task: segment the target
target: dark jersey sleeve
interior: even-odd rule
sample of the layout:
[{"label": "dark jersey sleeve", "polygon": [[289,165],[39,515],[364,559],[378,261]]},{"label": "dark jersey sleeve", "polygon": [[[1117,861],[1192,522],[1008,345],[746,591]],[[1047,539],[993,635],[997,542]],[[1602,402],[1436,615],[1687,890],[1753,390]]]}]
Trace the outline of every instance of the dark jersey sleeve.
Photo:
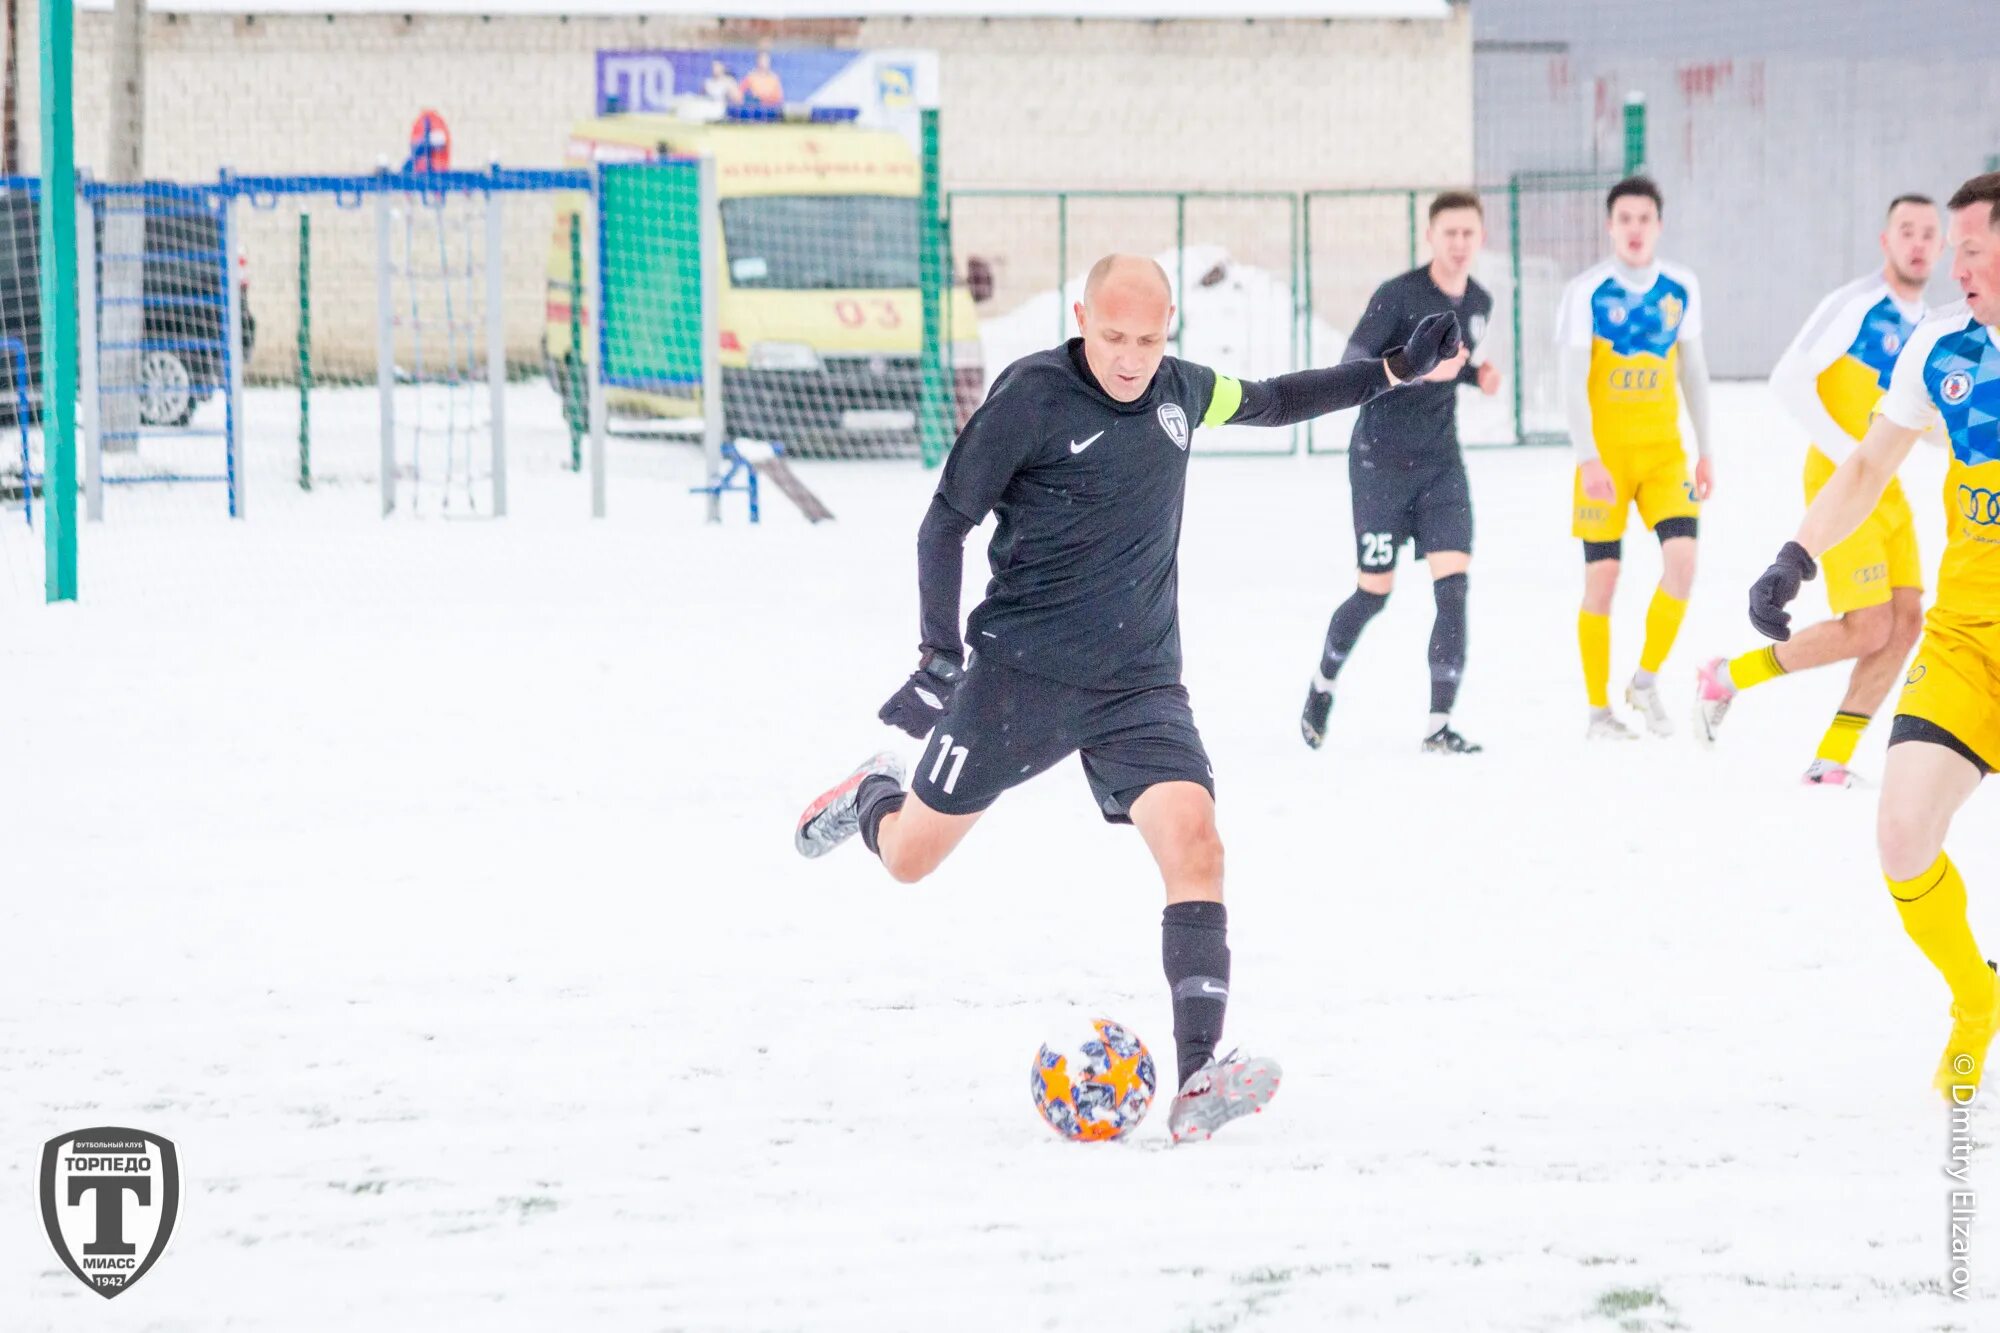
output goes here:
[{"label": "dark jersey sleeve", "polygon": [[935,495],[974,525],[982,521],[998,502],[1016,471],[1025,463],[1038,441],[1032,424],[1042,415],[1035,374],[1023,372],[1020,363],[1009,367],[995,383],[985,402],[973,413],[947,457]]},{"label": "dark jersey sleeve", "polygon": [[936,652],[963,665],[964,649],[959,613],[965,539],[975,525],[958,512],[939,494],[932,502],[919,529],[917,544],[920,606],[920,652]]},{"label": "dark jersey sleeve", "polygon": [[1201,423],[1208,426],[1223,425],[1288,426],[1363,403],[1392,387],[1381,359],[1345,361],[1335,366],[1298,371],[1261,381],[1240,382],[1216,373],[1215,386]]},{"label": "dark jersey sleeve", "polygon": [[1403,304],[1393,279],[1377,288],[1361,318],[1350,335],[1343,359],[1347,361],[1379,359],[1402,340],[1398,335],[1404,316]]},{"label": "dark jersey sleeve", "polygon": [[964,542],[968,534],[998,503],[1015,474],[1039,442],[1033,425],[1040,415],[1033,375],[1022,374],[1018,363],[1000,375],[984,403],[971,416],[947,458],[932,503],[918,531],[921,646],[963,662],[964,654],[960,618]]}]

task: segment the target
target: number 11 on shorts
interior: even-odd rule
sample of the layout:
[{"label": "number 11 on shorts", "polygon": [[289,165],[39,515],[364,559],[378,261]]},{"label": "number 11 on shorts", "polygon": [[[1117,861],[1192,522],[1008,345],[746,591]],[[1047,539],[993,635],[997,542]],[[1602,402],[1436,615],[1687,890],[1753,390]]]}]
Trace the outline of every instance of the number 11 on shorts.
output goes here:
[{"label": "number 11 on shorts", "polygon": [[[939,738],[938,753],[929,775],[929,781],[940,786],[941,790],[948,795],[953,793],[966,759],[968,750],[966,746],[953,746],[953,736],[946,734]],[[951,766],[948,776],[939,785],[939,776],[949,758]]]}]

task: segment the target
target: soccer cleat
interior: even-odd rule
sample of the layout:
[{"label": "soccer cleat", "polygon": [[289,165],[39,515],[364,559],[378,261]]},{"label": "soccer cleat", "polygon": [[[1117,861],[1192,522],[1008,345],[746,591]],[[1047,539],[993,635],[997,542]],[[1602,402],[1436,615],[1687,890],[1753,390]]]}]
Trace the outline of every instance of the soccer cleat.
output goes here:
[{"label": "soccer cleat", "polygon": [[1705,748],[1713,746],[1720,726],[1737,691],[1727,678],[1724,658],[1713,658],[1699,669],[1695,711],[1695,740]]},{"label": "soccer cleat", "polygon": [[[1934,1080],[1934,1086],[1948,1102],[1962,1105],[1970,1102],[1972,1094],[1978,1090],[1984,1072],[1988,1050],[2000,1022],[2000,983],[1996,983],[1992,998],[1983,1009],[1968,1013],[1955,1003],[1951,1010],[1953,1025]],[[1989,969],[1996,967],[1989,961]]]},{"label": "soccer cleat", "polygon": [[1314,750],[1320,748],[1326,733],[1328,720],[1333,701],[1332,690],[1322,690],[1316,681],[1309,685],[1309,692],[1300,720],[1301,735],[1307,745]]},{"label": "soccer cleat", "polygon": [[1663,702],[1660,697],[1656,681],[1642,686],[1635,682],[1628,685],[1625,696],[1627,704],[1639,712],[1652,735],[1664,737],[1672,734],[1674,728]]},{"label": "soccer cleat", "polygon": [[1586,733],[1586,741],[1631,741],[1637,739],[1637,734],[1608,708],[1592,710]]},{"label": "soccer cleat", "polygon": [[1205,1141],[1232,1120],[1261,1111],[1277,1091],[1282,1072],[1277,1062],[1267,1058],[1242,1058],[1234,1051],[1220,1059],[1212,1056],[1184,1083],[1169,1112],[1169,1129],[1174,1144]]},{"label": "soccer cleat", "polygon": [[1422,743],[1422,752],[1445,754],[1477,754],[1482,752],[1483,747],[1469,741],[1447,725],[1426,737]]},{"label": "soccer cleat", "polygon": [[872,776],[881,775],[892,779],[901,787],[905,774],[904,764],[896,754],[884,752],[871,757],[839,784],[816,798],[799,817],[795,834],[795,847],[801,855],[812,858],[823,855],[858,832],[857,798],[862,782]]},{"label": "soccer cleat", "polygon": [[1860,785],[1858,777],[1843,765],[1820,758],[1814,758],[1802,778],[1802,784],[1846,788],[1852,788]]}]

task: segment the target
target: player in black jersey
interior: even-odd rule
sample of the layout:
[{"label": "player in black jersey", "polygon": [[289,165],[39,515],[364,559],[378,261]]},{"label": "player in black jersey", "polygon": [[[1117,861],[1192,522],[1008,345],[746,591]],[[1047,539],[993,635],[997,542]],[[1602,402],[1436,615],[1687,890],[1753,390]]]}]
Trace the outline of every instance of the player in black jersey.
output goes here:
[{"label": "player in black jersey", "polygon": [[[1448,312],[1415,326],[1405,344],[1383,357],[1245,383],[1163,353],[1173,309],[1166,273],[1150,259],[1111,255],[1093,267],[1075,314],[1081,337],[1010,364],[958,437],[917,537],[922,626],[921,664],[878,715],[916,738],[931,735],[908,792],[897,756],[880,754],[807,807],[795,831],[800,853],[818,857],[857,832],[899,882],[916,882],[936,869],[1001,793],[1079,751],[1094,800],[1106,821],[1136,825],[1164,878],[1163,962],[1172,993],[1180,1091],[1169,1117],[1175,1142],[1199,1139],[1267,1102],[1280,1076],[1275,1061],[1215,1056],[1228,992],[1229,958],[1212,774],[1182,685],[1177,613],[1177,559],[1191,432],[1204,424],[1289,425],[1366,400],[1456,354],[1459,325]],[[959,608],[964,539],[990,511],[999,519],[988,553],[993,576],[961,639]]]},{"label": "player in black jersey", "polygon": [[1346,360],[1372,360],[1405,341],[1423,319],[1454,311],[1465,334],[1458,354],[1430,370],[1418,384],[1372,399],[1361,409],[1348,454],[1358,567],[1357,588],[1332,616],[1300,721],[1304,741],[1315,750],[1325,739],[1336,677],[1364,628],[1389,599],[1400,547],[1409,540],[1429,563],[1437,611],[1429,648],[1431,703],[1422,749],[1439,753],[1477,753],[1480,749],[1451,728],[1450,719],[1466,660],[1467,582],[1473,531],[1471,498],[1457,431],[1457,385],[1475,385],[1488,395],[1498,392],[1501,377],[1479,350],[1493,310],[1491,296],[1469,274],[1484,241],[1482,207],[1475,193],[1446,191],[1431,201],[1427,237],[1433,256],[1430,263],[1380,285],[1348,342]]}]

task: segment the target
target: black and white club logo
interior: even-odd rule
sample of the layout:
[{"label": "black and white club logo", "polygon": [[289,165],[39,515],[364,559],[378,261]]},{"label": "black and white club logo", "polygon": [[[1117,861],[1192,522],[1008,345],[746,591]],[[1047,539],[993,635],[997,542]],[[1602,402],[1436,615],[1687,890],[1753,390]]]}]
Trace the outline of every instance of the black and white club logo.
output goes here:
[{"label": "black and white club logo", "polygon": [[166,1247],[176,1219],[180,1200],[180,1171],[175,1145],[156,1135],[130,1128],[103,1127],[75,1131],[49,1141],[44,1149],[39,1180],[41,1205],[47,1232],[58,1255],[79,1279],[109,1300],[144,1276]]},{"label": "black and white club logo", "polygon": [[1189,429],[1186,415],[1181,407],[1175,403],[1165,403],[1158,408],[1156,415],[1161,426],[1178,448],[1185,450],[1188,446]]}]

